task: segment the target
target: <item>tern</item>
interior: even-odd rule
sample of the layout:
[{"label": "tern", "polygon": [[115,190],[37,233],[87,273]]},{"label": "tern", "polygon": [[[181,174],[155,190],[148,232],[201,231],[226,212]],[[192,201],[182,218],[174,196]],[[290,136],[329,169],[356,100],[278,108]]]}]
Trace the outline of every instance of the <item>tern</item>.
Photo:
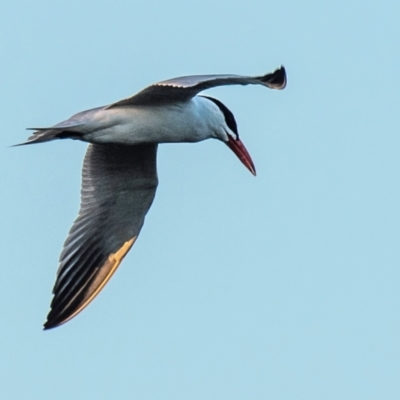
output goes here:
[{"label": "tern", "polygon": [[70,230],[61,252],[50,310],[43,329],[51,329],[67,322],[83,310],[96,296],[110,279],[136,240],[144,223],[145,217],[154,199],[158,182],[156,163],[158,143],[197,142],[212,138],[220,140],[230,148],[254,176],[256,172],[252,159],[239,137],[236,121],[231,111],[218,99],[198,94],[204,90],[223,85],[260,85],[273,89],[283,89],[286,85],[286,73],[283,66],[271,73],[255,77],[235,75],[204,75],[179,77],[150,85],[133,96],[108,105],[81,112],[58,124],[45,128],[27,128],[35,131],[23,145],[50,141],[58,139],[75,139],[90,143],[84,158],[82,177],[81,202],[79,213]]}]

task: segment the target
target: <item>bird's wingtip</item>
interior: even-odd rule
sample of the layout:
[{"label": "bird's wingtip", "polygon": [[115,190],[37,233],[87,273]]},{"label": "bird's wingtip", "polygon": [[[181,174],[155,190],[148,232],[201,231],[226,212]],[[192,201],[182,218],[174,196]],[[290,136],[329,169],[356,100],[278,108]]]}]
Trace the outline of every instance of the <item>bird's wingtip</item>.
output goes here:
[{"label": "bird's wingtip", "polygon": [[287,83],[287,76],[285,67],[282,64],[281,67],[277,70],[281,72],[280,73],[282,77],[282,87],[281,85],[280,89],[284,89],[286,87]]},{"label": "bird's wingtip", "polygon": [[287,79],[286,70],[285,68],[282,64],[281,66],[271,73],[269,73],[259,78],[265,85],[272,89],[281,90],[285,88],[287,84]]},{"label": "bird's wingtip", "polygon": [[48,325],[46,322],[44,325],[43,323],[43,331],[46,331],[51,329],[53,327],[49,326]]},{"label": "bird's wingtip", "polygon": [[63,323],[61,322],[47,318],[46,322],[43,325],[43,330],[46,331],[57,327]]}]

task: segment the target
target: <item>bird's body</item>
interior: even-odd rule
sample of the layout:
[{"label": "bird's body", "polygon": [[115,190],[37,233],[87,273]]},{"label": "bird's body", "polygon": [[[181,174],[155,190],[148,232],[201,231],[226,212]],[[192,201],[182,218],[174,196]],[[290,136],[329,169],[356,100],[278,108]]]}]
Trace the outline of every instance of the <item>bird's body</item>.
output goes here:
[{"label": "bird's body", "polygon": [[256,84],[275,89],[283,89],[286,84],[286,75],[283,67],[274,72],[260,77],[249,77],[233,75],[210,75],[181,77],[151,85],[135,95],[110,105],[80,112],[69,119],[49,128],[37,128],[25,144],[70,138],[91,143],[85,157],[82,175],[81,205],[78,217],[75,221],[64,244],[53,292],[53,298],[45,329],[53,328],[71,319],[90,303],[109,280],[135,241],[143,225],[145,216],[153,201],[158,183],[156,165],[157,147],[159,143],[177,142],[196,142],[211,138],[217,139],[227,144],[249,170],[255,175],[255,169],[250,156],[240,139],[233,114],[218,100],[210,97],[197,95],[200,91],[217,86],[238,84],[242,85]]},{"label": "bird's body", "polygon": [[80,113],[70,118],[77,123],[77,127],[69,127],[68,131],[79,133],[79,139],[92,143],[108,143],[130,145],[135,145],[148,143],[197,142],[212,137],[218,137],[213,126],[221,126],[224,120],[217,106],[210,100],[202,96],[197,96],[185,102],[175,102],[171,104],[160,104],[149,107],[148,105],[123,106],[116,108],[100,107]]}]

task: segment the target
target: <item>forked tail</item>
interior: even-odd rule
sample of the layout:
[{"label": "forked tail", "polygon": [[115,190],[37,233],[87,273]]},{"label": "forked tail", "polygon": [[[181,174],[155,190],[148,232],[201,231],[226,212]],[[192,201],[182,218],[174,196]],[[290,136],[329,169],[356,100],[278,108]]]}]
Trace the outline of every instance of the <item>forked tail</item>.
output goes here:
[{"label": "forked tail", "polygon": [[64,139],[69,138],[74,139],[78,138],[79,135],[75,132],[68,131],[64,129],[46,128],[27,128],[30,130],[35,130],[32,135],[28,137],[27,141],[13,146],[19,146],[38,143],[46,142],[58,139]]}]

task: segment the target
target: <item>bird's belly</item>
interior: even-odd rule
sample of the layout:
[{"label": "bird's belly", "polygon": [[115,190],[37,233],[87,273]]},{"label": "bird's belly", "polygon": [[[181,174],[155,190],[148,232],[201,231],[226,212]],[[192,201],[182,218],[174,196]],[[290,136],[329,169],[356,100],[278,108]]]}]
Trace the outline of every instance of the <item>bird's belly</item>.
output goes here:
[{"label": "bird's belly", "polygon": [[101,128],[89,133],[85,134],[84,140],[94,143],[109,143],[133,145],[145,143],[190,142],[195,142],[203,140],[210,136],[210,130],[206,122],[206,118],[202,118],[198,109],[190,104],[185,106],[178,105],[166,107],[167,106],[151,107],[123,107],[112,109],[104,110],[99,117],[102,119]]}]

